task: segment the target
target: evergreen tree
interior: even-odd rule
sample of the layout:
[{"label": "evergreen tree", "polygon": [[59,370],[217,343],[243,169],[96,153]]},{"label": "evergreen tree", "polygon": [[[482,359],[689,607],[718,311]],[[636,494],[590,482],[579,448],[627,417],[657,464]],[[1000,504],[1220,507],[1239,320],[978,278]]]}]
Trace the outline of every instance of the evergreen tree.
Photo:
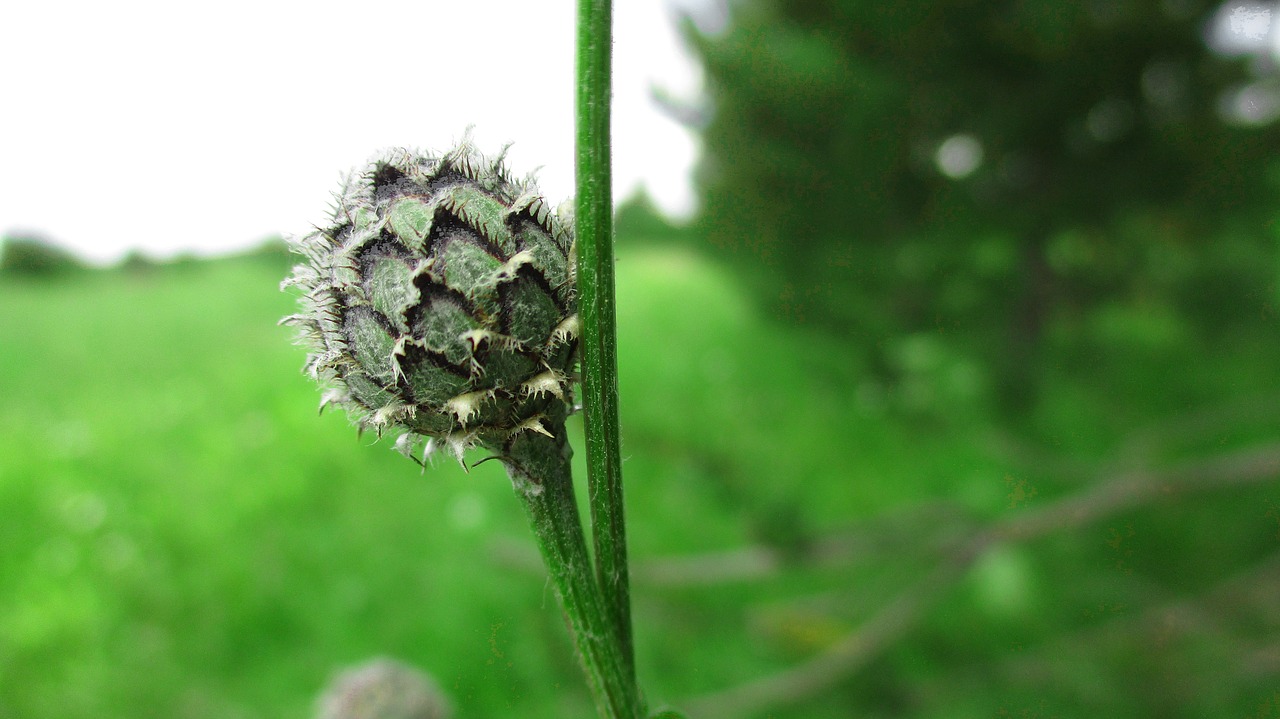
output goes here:
[{"label": "evergreen tree", "polygon": [[712,107],[698,176],[701,237],[744,267],[777,310],[794,318],[829,324],[873,347],[906,333],[940,329],[987,368],[1009,409],[1024,409],[1034,401],[1047,338],[1055,327],[1086,329],[1140,307],[1173,319],[1174,336],[1202,340],[1252,321],[1274,297],[1276,242],[1265,228],[1277,200],[1276,160],[1280,137],[1268,107],[1277,97],[1267,61],[1249,63],[1215,53],[1206,40],[1217,5],[1203,0],[1108,2],[942,0],[923,4],[847,0],[744,0],[733,4],[725,31],[710,35],[686,28],[703,63]]}]

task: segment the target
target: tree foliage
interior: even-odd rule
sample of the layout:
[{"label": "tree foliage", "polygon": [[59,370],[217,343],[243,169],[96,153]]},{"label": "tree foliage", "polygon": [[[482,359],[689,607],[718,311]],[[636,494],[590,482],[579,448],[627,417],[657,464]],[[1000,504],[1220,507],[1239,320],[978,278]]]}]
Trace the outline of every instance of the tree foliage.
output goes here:
[{"label": "tree foliage", "polygon": [[686,29],[704,65],[712,107],[698,177],[702,206],[699,227],[706,241],[744,267],[776,309],[791,318],[826,323],[862,340],[888,374],[896,374],[892,348],[904,335],[926,332],[950,333],[944,344],[978,361],[1010,410],[1033,404],[1047,347],[1064,335],[1078,343],[1146,342],[1167,351],[1177,342],[1207,342],[1259,319],[1275,301],[1276,241],[1265,228],[1277,198],[1276,163],[1280,134],[1264,115],[1243,113],[1251,96],[1269,97],[1269,66],[1216,55],[1204,38],[1217,4],[1201,0],[1100,2],[946,0],[930,3],[875,3],[856,0],[748,0],[733,3],[727,29],[714,35]]},{"label": "tree foliage", "polygon": [[0,275],[39,277],[48,277],[72,273],[85,269],[83,262],[69,251],[58,246],[43,236],[31,234],[16,234],[3,237],[0,241]]}]

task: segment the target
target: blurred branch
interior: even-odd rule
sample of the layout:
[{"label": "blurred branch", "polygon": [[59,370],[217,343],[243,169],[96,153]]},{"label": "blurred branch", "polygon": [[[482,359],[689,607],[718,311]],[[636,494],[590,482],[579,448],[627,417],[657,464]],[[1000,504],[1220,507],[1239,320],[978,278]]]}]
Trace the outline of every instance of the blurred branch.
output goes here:
[{"label": "blurred branch", "polygon": [[958,544],[1029,538],[1052,530],[1068,528],[1133,506],[1176,495],[1185,490],[1203,491],[1240,482],[1256,481],[1258,469],[1280,458],[1280,445],[1267,445],[1260,449],[1240,452],[1154,474],[1149,471],[1130,471],[1038,510],[1028,510],[981,530],[969,528],[962,509],[954,504],[936,502],[884,521],[813,540],[798,557],[763,544],[676,558],[653,559],[636,564],[633,571],[638,581],[650,586],[677,587],[765,579],[799,567],[845,566],[861,557],[883,556],[885,552],[906,550],[921,545],[921,526],[936,534],[932,547],[957,546],[956,532],[969,532],[969,538],[962,537]]},{"label": "blurred branch", "polygon": [[922,580],[896,596],[880,612],[818,656],[798,666],[730,689],[695,697],[678,702],[692,716],[703,718],[745,716],[781,705],[790,704],[822,691],[857,671],[889,644],[908,631],[921,614],[944,589],[963,574],[971,560],[960,562],[948,562],[937,567]]},{"label": "blurred branch", "polygon": [[1280,477],[1280,444],[1271,444],[1181,466],[1166,472],[1130,472],[1038,509],[1024,512],[979,529],[944,553],[944,560],[915,585],[898,594],[874,616],[819,655],[795,667],[729,689],[692,698],[680,703],[691,715],[706,718],[744,716],[805,699],[854,674],[890,644],[909,631],[919,617],[994,544],[1025,541],[1057,531],[1075,528],[1147,503],[1179,499],[1188,494],[1259,484]]},{"label": "blurred branch", "polygon": [[1208,491],[1261,483],[1280,475],[1280,444],[1269,444],[1256,448],[1235,452],[1161,472],[1135,471],[1124,473],[1112,481],[1104,481],[1075,495],[1058,500],[1041,509],[1024,512],[997,523],[974,538],[976,552],[993,543],[1005,540],[1020,541],[1036,537],[1057,530],[1071,528],[1144,504],[1167,499],[1179,499],[1184,493]]},{"label": "blurred branch", "polygon": [[649,586],[675,588],[767,579],[797,568],[847,567],[861,559],[910,550],[920,546],[922,526],[937,535],[935,543],[944,543],[949,536],[968,531],[972,524],[961,507],[953,503],[935,502],[914,507],[911,511],[875,520],[870,524],[811,539],[798,551],[786,551],[762,544],[680,557],[657,558],[637,563],[632,570],[637,582]]},{"label": "blurred branch", "polygon": [[[1003,663],[1002,672],[1022,677],[1047,678],[1053,674],[1064,652],[1074,650],[1088,656],[1096,656],[1100,647],[1112,642],[1133,646],[1138,640],[1158,650],[1189,636],[1212,637],[1223,650],[1219,661],[1205,662],[1197,679],[1207,683],[1250,675],[1261,678],[1280,674],[1280,637],[1258,633],[1258,620],[1274,614],[1275,597],[1280,596],[1280,551],[1244,570],[1231,575],[1199,594],[1162,603],[1138,613],[1123,615],[1064,637],[1060,636],[1030,654]],[[1050,653],[1057,659],[1046,659]]]}]

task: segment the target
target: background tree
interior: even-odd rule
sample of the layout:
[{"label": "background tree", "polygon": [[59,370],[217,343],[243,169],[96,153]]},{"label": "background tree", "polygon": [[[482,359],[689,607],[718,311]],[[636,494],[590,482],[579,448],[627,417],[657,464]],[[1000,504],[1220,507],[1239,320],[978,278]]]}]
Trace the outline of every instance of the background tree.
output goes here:
[{"label": "background tree", "polygon": [[[939,332],[950,351],[972,360],[1007,411],[1032,408],[1048,373],[1087,381],[1101,364],[1071,360],[1117,349],[1116,334],[1166,356],[1183,345],[1216,342],[1267,313],[1275,294],[1275,237],[1265,229],[1276,201],[1275,161],[1280,139],[1272,120],[1269,62],[1249,64],[1216,54],[1205,40],[1217,3],[1193,0],[1070,3],[1057,1],[896,3],[749,0],[733,3],[727,28],[716,35],[687,31],[704,64],[711,105],[698,181],[702,205],[698,228],[709,245],[734,258],[777,310],[790,318],[825,324],[856,336],[881,374],[900,381],[899,339],[910,333]],[[1234,20],[1257,19],[1249,7],[1238,6]]]},{"label": "background tree", "polygon": [[43,235],[32,233],[7,235],[0,239],[0,275],[36,277],[48,277],[71,274],[85,269],[83,262],[72,253],[61,247]]}]

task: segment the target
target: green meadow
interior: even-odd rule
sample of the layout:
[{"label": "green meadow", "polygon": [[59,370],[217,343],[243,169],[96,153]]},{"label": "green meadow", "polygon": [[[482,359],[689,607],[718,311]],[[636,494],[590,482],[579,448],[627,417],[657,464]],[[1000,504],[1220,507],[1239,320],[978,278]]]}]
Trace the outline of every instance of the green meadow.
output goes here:
[{"label": "green meadow", "polygon": [[[1275,436],[1280,413],[1256,391],[1275,370],[1264,355],[1231,366],[1211,418],[1212,436],[1160,424],[1139,439],[1117,432],[1135,417],[1103,415],[1089,393],[1052,394],[1029,434],[1058,438],[1035,446],[990,419],[980,377],[925,334],[904,340],[900,353],[910,381],[890,386],[870,380],[847,338],[765,317],[732,274],[687,249],[622,243],[618,267],[621,408],[640,678],[652,703],[687,701],[700,717],[1280,716],[1274,641],[1280,511],[1274,474],[1215,484],[1201,491],[1192,475],[1170,475],[1163,498],[1141,494],[1141,470],[1250,451]],[[360,437],[340,412],[317,416],[318,390],[300,371],[304,353],[275,320],[293,311],[294,298],[276,289],[289,261],[264,252],[236,258],[85,272],[54,278],[0,277],[0,718],[304,718],[334,671],[376,656],[392,656],[431,672],[449,694],[459,717],[587,717],[592,710],[555,601],[504,473],[494,461],[466,471],[444,458],[423,469],[392,451],[390,438]],[[785,702],[712,693],[804,666]],[[1104,483],[1133,488],[1139,499],[1061,509]],[[1043,509],[1047,527],[1009,524]],[[1134,415],[1159,418],[1158,400]],[[825,655],[835,674],[811,663]]]}]

